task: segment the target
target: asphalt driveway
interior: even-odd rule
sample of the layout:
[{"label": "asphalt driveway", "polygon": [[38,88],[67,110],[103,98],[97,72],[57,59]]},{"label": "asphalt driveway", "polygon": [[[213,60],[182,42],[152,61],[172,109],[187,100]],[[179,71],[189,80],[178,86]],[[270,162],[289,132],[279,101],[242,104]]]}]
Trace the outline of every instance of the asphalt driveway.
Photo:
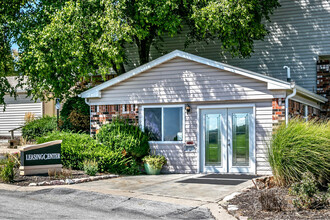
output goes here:
[{"label": "asphalt driveway", "polygon": [[[0,184],[0,219],[5,218],[32,218],[38,215],[42,218],[70,218],[125,219],[129,218],[140,219],[156,219],[160,218],[171,219],[183,219],[188,218],[207,219],[211,218],[222,219],[236,219],[227,213],[218,203],[225,197],[252,185],[251,179],[255,176],[239,175],[197,174],[171,174],[169,175],[152,175],[126,176],[110,179],[71,185],[27,187],[21,187],[4,184]],[[14,214],[21,213],[20,216]],[[5,214],[1,215],[3,210]]]},{"label": "asphalt driveway", "polygon": [[213,219],[213,217],[208,209],[197,207],[192,207],[152,201],[121,196],[110,195],[65,188],[49,188],[45,189],[32,191],[16,191],[0,190],[0,219]]}]

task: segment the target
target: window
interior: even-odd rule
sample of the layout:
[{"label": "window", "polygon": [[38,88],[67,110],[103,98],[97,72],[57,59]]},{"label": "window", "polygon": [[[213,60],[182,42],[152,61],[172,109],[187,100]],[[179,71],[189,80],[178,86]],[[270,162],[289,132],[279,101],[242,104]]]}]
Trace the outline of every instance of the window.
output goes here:
[{"label": "window", "polygon": [[172,106],[170,107],[144,107],[144,130],[150,133],[151,137],[151,141],[183,141],[183,107]]}]

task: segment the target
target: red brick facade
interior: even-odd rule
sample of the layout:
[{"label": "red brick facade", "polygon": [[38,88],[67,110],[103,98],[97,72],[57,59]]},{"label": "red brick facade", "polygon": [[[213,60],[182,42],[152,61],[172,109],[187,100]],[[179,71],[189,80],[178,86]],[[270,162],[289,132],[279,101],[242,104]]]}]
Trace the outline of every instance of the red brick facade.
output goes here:
[{"label": "red brick facade", "polygon": [[[272,117],[273,121],[273,125],[277,125],[282,122],[285,121],[285,98],[274,98],[272,102],[272,106],[273,112]],[[289,118],[298,117],[305,117],[305,105],[301,103],[291,100],[289,100],[289,104],[288,108],[289,112]],[[308,117],[309,119],[317,117],[319,117],[321,113],[319,109],[309,106],[308,107]]]},{"label": "red brick facade", "polygon": [[321,60],[317,62],[317,94],[318,94],[326,98],[328,98],[328,102],[323,105],[322,108],[322,114],[328,117],[330,117],[330,60]]},{"label": "red brick facade", "polygon": [[90,106],[91,110],[91,135],[95,135],[101,126],[103,125],[111,122],[113,118],[120,116],[120,117],[127,118],[130,122],[131,123],[138,124],[138,106],[133,104],[125,105],[94,105]]}]

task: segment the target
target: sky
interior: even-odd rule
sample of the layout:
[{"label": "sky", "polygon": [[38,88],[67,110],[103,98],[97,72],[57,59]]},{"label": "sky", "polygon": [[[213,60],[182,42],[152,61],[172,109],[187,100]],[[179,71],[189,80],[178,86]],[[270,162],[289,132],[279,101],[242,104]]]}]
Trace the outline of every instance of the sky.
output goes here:
[{"label": "sky", "polygon": [[16,44],[12,44],[12,45],[11,49],[15,49],[18,50],[18,45]]}]

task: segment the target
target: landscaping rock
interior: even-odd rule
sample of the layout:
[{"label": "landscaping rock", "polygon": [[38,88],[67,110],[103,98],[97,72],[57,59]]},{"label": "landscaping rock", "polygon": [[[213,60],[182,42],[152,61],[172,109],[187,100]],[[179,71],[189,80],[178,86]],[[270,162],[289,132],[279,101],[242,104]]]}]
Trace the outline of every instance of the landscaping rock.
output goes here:
[{"label": "landscaping rock", "polygon": [[74,184],[75,182],[74,181],[70,179],[66,179],[65,182],[67,184]]},{"label": "landscaping rock", "polygon": [[228,211],[234,211],[238,210],[238,207],[235,205],[228,205],[228,209],[227,207]]},{"label": "landscaping rock", "polygon": [[104,179],[115,178],[119,177],[119,175],[109,174],[111,175],[93,176],[90,177],[70,179],[68,178],[64,180],[53,180],[49,182],[45,181],[40,182],[36,183],[30,183],[29,186],[39,186],[56,185],[73,184],[75,184],[87,182],[100,180]]}]

